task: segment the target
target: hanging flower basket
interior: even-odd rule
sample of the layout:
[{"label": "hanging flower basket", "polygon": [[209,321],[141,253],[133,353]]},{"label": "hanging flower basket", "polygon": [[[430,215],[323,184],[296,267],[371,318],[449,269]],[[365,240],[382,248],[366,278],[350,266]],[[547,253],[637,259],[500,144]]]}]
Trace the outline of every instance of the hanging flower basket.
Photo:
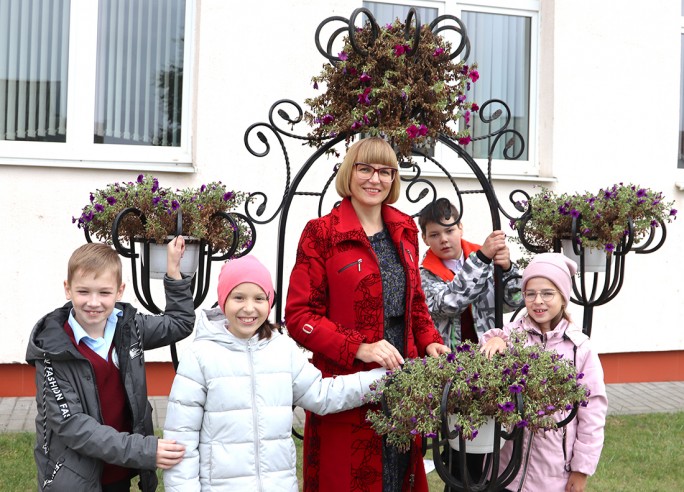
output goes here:
[{"label": "hanging flower basket", "polygon": [[[596,248],[580,248],[580,252],[584,258],[584,272],[605,272],[608,258],[606,251]],[[574,251],[571,239],[561,239],[562,251],[567,257],[576,262],[578,269],[581,264],[581,258]]]},{"label": "hanging flower basket", "polygon": [[[324,67],[321,74],[312,78],[313,88],[324,90],[321,95],[306,100],[312,111],[305,114],[305,119],[315,129],[309,134],[311,146],[322,146],[327,139],[340,135],[346,135],[347,144],[357,132],[386,138],[396,149],[399,157],[410,158],[412,147],[429,147],[443,134],[466,146],[471,140],[469,131],[471,115],[479,110],[479,105],[467,100],[467,92],[479,76],[476,65],[453,61],[461,53],[465,40],[453,53],[451,44],[434,32],[439,30],[436,24],[417,26],[408,19],[408,25],[398,21],[380,27],[370,15],[367,23],[359,29],[351,23],[349,33],[344,39],[344,49]],[[467,39],[464,25],[454,16],[444,16],[457,22],[463,40]]]}]

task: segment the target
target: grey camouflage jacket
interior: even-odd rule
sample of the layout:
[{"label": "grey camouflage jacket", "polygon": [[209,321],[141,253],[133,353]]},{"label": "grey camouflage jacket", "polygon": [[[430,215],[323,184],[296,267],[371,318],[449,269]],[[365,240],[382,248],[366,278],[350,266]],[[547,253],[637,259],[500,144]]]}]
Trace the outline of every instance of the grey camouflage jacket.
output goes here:
[{"label": "grey camouflage jacket", "polygon": [[[494,264],[484,262],[474,251],[465,260],[462,268],[449,283],[440,276],[423,265],[421,269],[421,278],[428,308],[433,320],[445,343],[452,349],[461,343],[461,315],[465,309],[472,308],[475,331],[479,339],[483,333],[495,327],[494,278]],[[509,305],[518,306],[522,300],[520,292],[520,273],[513,263],[511,268],[503,274],[504,290],[504,312],[513,312],[516,308]]]}]

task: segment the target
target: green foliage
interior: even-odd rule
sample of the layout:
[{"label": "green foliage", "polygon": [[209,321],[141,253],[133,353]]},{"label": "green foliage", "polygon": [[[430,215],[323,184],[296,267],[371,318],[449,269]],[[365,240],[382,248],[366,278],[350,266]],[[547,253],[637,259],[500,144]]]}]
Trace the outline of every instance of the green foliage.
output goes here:
[{"label": "green foliage", "polygon": [[[127,214],[121,222],[119,231],[123,239],[127,241],[137,238],[163,243],[167,236],[174,236],[176,232],[178,210],[182,210],[184,235],[206,240],[212,247],[214,251],[224,251],[230,249],[234,239],[233,226],[226,220],[214,215],[219,212],[229,212],[248,199],[248,193],[228,191],[222,182],[213,182],[198,188],[189,188],[173,191],[169,188],[160,187],[156,177],[140,174],[135,182],[125,182],[109,184],[104,189],[98,189],[90,194],[89,204],[84,207],[79,218],[71,219],[79,228],[86,227],[91,235],[109,244],[112,244],[112,225],[117,215],[126,208],[132,207],[141,211],[146,219],[144,225],[135,214]],[[242,221],[237,221],[240,245],[239,250],[251,241],[251,230]]]},{"label": "green foliage", "polygon": [[[311,145],[321,146],[328,137],[344,134],[348,143],[356,132],[363,132],[371,136],[383,135],[398,149],[399,156],[410,157],[412,146],[429,146],[442,133],[456,139],[463,145],[470,143],[469,122],[471,113],[478,110],[477,104],[466,101],[466,92],[479,77],[475,64],[468,66],[462,62],[456,63],[449,59],[451,45],[424,25],[420,29],[420,40],[417,49],[413,46],[414,27],[409,29],[409,40],[405,36],[405,25],[397,19],[393,24],[380,27],[375,41],[370,23],[356,30],[356,44],[368,53],[362,54],[354,49],[347,34],[343,50],[338,56],[342,60],[334,64],[324,64],[321,74],[312,78],[315,88],[324,83],[328,88],[321,95],[306,100],[312,111],[305,114],[306,121],[313,126]],[[459,132],[449,125],[462,119]]]},{"label": "green foliage", "polygon": [[566,193],[558,195],[543,186],[540,192],[530,197],[529,202],[520,204],[529,208],[531,214],[527,223],[519,221],[516,225],[526,241],[546,251],[552,251],[554,240],[571,237],[573,218],[577,218],[577,237],[580,245],[587,248],[598,248],[611,254],[629,232],[629,222],[631,218],[633,235],[635,242],[646,237],[653,228],[659,227],[661,223],[670,222],[676,217],[677,211],[672,208],[674,202],[666,202],[661,192],[657,192],[637,185],[620,183],[601,189],[596,193],[587,192],[570,194]]},{"label": "green foliage", "polygon": [[[389,373],[373,386],[364,400],[368,403],[386,403],[389,415],[380,410],[369,410],[367,419],[378,434],[386,436],[389,443],[406,451],[416,436],[436,437],[441,425],[440,404],[447,382],[451,382],[446,411],[456,417],[455,429],[466,439],[472,439],[489,416],[494,417],[505,427],[526,427],[533,431],[553,429],[556,421],[562,420],[559,411],[564,415],[577,403],[586,403],[587,391],[580,381],[583,375],[577,373],[572,361],[563,358],[554,351],[547,351],[537,345],[525,346],[524,336],[518,339],[512,335],[512,341],[507,351],[490,359],[467,343],[461,345],[451,354],[407,361],[402,368]],[[522,397],[523,403],[522,409],[515,404],[519,393]]]}]

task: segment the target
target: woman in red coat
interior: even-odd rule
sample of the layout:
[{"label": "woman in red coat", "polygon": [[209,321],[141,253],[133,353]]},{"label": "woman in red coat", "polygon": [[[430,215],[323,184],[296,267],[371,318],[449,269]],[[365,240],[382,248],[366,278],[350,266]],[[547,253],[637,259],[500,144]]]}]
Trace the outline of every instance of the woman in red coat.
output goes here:
[{"label": "woman in red coat", "polygon": [[[404,359],[448,352],[428,313],[420,280],[417,229],[411,217],[388,205],[399,199],[400,189],[397,158],[391,146],[380,137],[362,139],[349,148],[336,177],[336,190],[343,200],[330,214],[310,221],[303,231],[290,281],[285,312],[286,325],[292,338],[313,352],[313,363],[327,376],[348,374],[381,366],[392,370],[402,364]],[[428,491],[419,439],[410,452],[401,455],[395,448],[386,446],[365,420],[369,405],[326,417],[307,413],[304,442],[304,491],[309,492],[375,492]]]}]

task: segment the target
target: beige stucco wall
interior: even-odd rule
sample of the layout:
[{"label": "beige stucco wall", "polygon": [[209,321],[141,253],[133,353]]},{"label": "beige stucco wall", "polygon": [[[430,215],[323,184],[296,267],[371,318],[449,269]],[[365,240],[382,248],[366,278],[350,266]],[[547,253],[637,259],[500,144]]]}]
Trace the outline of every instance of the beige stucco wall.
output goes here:
[{"label": "beige stucco wall", "polygon": [[[674,185],[684,179],[684,172],[676,169],[678,133],[680,48],[679,4],[670,0],[591,1],[587,0],[546,0],[542,1],[538,112],[540,137],[536,145],[542,171],[552,181],[542,181],[562,191],[591,190],[623,180],[660,190],[678,202],[675,208],[684,209],[684,195]],[[359,3],[351,1],[320,2],[315,0],[288,2],[253,1],[241,6],[222,0],[197,0],[193,149],[194,173],[155,173],[165,186],[182,187],[219,179],[235,189],[266,192],[270,199],[265,216],[274,214],[282,194],[286,172],[276,139],[270,134],[271,156],[259,160],[248,153],[242,140],[248,125],[267,120],[269,107],[278,99],[290,98],[302,105],[305,98],[314,95],[309,81],[324,62],[312,42],[318,22],[330,15],[348,16]],[[0,156],[0,224],[4,234],[1,243],[3,281],[0,285],[0,363],[22,362],[28,335],[37,318],[64,302],[63,286],[68,255],[85,240],[71,220],[88,200],[88,192],[113,181],[134,179],[138,172],[105,169],[82,169],[4,165]],[[651,255],[628,255],[624,286],[615,300],[594,310],[593,339],[600,352],[684,350],[684,331],[676,329],[684,314],[682,284],[684,264],[679,257],[684,236],[680,220],[670,227],[664,248]],[[315,203],[304,199],[294,206],[286,248],[286,276],[292,266],[298,235],[306,220],[315,215]],[[255,253],[274,269],[277,220],[259,229]],[[477,216],[479,204],[470,209],[465,224],[469,239],[480,242],[487,232],[487,222]],[[536,181],[495,180],[495,189],[503,203],[514,187],[532,191]],[[287,138],[287,151],[295,171],[312,151]],[[329,171],[336,161],[321,158],[319,175]],[[166,349],[150,356],[147,360],[168,360]],[[137,305],[131,288],[123,298]],[[398,207],[415,212],[404,198]],[[436,185],[444,190],[444,179],[435,178]],[[460,180],[466,188],[473,181]],[[578,307],[572,311],[581,319]]]}]

